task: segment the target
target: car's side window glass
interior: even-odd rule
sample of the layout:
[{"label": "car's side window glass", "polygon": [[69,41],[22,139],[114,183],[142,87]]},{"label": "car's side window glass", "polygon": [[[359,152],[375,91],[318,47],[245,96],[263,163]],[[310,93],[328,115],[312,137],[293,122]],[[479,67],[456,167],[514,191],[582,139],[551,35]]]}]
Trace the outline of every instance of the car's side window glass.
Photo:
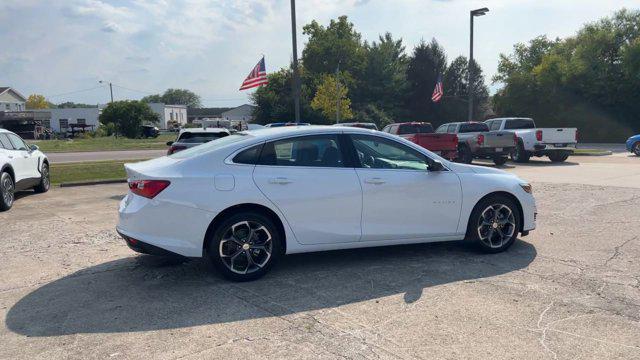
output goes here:
[{"label": "car's side window glass", "polygon": [[239,153],[233,158],[233,162],[239,164],[246,164],[255,165],[258,161],[262,148],[264,144],[259,144],[248,149],[244,150]]},{"label": "car's side window glass", "polygon": [[361,168],[383,169],[427,170],[427,161],[426,156],[409,147],[394,141],[380,137],[359,135],[353,135],[352,137]]},{"label": "car's side window glass", "polygon": [[500,129],[501,121],[495,121],[491,122],[490,130],[495,131]]},{"label": "car's side window glass", "polygon": [[9,150],[13,150],[14,148],[12,144],[10,142],[6,134],[1,134],[0,132],[0,148],[3,148]]},{"label": "car's side window glass", "polygon": [[437,128],[436,133],[446,133],[447,131],[447,125],[441,125],[441,126]]},{"label": "car's side window glass", "polygon": [[324,167],[343,167],[344,165],[337,135],[313,135],[275,141],[266,143],[261,154],[259,164],[262,165],[285,166]]},{"label": "car's side window glass", "polygon": [[382,130],[382,132],[386,132],[389,133],[390,131],[391,126],[389,125],[385,126]]},{"label": "car's side window glass", "polygon": [[449,125],[447,131],[449,133],[455,133],[456,126],[454,123],[453,125]]},{"label": "car's side window glass", "polygon": [[27,148],[26,144],[21,138],[16,135],[12,134],[7,134],[8,137],[10,141],[13,145],[14,149],[19,150],[27,150]]}]

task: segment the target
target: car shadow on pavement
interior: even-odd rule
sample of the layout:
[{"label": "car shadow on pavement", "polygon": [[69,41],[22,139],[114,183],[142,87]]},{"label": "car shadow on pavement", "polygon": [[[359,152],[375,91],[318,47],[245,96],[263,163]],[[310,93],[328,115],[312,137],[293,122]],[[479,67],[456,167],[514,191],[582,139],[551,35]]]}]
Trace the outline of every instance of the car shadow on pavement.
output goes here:
[{"label": "car shadow on pavement", "polygon": [[387,247],[305,254],[287,256],[265,277],[257,281],[242,283],[232,283],[219,278],[207,261],[199,259],[180,264],[149,256],[134,256],[105,263],[81,270],[40,287],[19,300],[6,314],[6,325],[11,331],[28,336],[36,337],[88,333],[132,332],[180,328],[294,314],[398,295],[407,303],[418,301],[424,292],[435,286],[456,282],[492,277],[525,268],[535,259],[537,252],[532,244],[519,240],[507,252],[491,255],[481,254],[461,243],[442,243]]}]

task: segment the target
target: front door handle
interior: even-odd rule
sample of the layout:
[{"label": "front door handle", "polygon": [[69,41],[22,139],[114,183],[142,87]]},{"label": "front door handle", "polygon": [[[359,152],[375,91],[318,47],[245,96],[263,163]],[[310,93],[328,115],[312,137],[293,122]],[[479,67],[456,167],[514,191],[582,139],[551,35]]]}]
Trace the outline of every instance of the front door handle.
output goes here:
[{"label": "front door handle", "polygon": [[285,185],[291,183],[292,181],[285,177],[276,177],[278,178],[273,178],[269,180],[269,183],[272,184],[276,184]]},{"label": "front door handle", "polygon": [[365,179],[365,183],[371,184],[378,185],[386,183],[387,182],[380,178],[368,178],[370,179]]}]

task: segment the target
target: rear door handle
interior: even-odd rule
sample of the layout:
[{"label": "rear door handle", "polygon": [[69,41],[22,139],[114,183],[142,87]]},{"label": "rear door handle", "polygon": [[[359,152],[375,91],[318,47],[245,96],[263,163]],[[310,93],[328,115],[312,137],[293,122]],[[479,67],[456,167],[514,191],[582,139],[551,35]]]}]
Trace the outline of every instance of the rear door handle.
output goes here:
[{"label": "rear door handle", "polygon": [[269,180],[269,183],[272,184],[276,184],[285,185],[291,183],[292,181],[285,177],[276,177],[278,178],[273,178]]},{"label": "rear door handle", "polygon": [[370,179],[365,179],[365,183],[371,184],[378,185],[386,183],[387,182],[380,178],[368,178]]}]

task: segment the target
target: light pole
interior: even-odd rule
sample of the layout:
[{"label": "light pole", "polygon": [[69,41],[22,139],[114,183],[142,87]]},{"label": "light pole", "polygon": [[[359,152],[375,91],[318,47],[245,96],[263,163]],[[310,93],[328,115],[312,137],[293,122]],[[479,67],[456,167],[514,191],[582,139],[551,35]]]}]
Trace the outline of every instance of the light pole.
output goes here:
[{"label": "light pole", "polygon": [[339,80],[340,70],[340,62],[338,62],[338,65],[336,71],[336,84],[337,102],[336,107],[337,105],[336,112],[336,124],[340,123],[340,103],[341,99],[340,92],[340,84]]},{"label": "light pole", "polygon": [[296,21],[295,0],[291,0],[291,13],[292,35],[293,61],[293,70],[292,87],[294,98],[294,103],[295,119],[296,123],[300,123],[300,86],[299,81],[297,44]]},{"label": "light pole", "polygon": [[489,12],[489,9],[485,7],[486,8],[482,8],[470,11],[470,53],[468,67],[468,121],[473,121],[473,105],[474,89],[472,81],[472,74],[473,52],[474,28],[474,17],[482,16]]},{"label": "light pole", "polygon": [[[112,84],[113,83],[109,82],[108,83],[110,91],[111,103],[113,102],[113,95]],[[101,80],[99,80],[99,83],[105,83],[105,81]]]}]

